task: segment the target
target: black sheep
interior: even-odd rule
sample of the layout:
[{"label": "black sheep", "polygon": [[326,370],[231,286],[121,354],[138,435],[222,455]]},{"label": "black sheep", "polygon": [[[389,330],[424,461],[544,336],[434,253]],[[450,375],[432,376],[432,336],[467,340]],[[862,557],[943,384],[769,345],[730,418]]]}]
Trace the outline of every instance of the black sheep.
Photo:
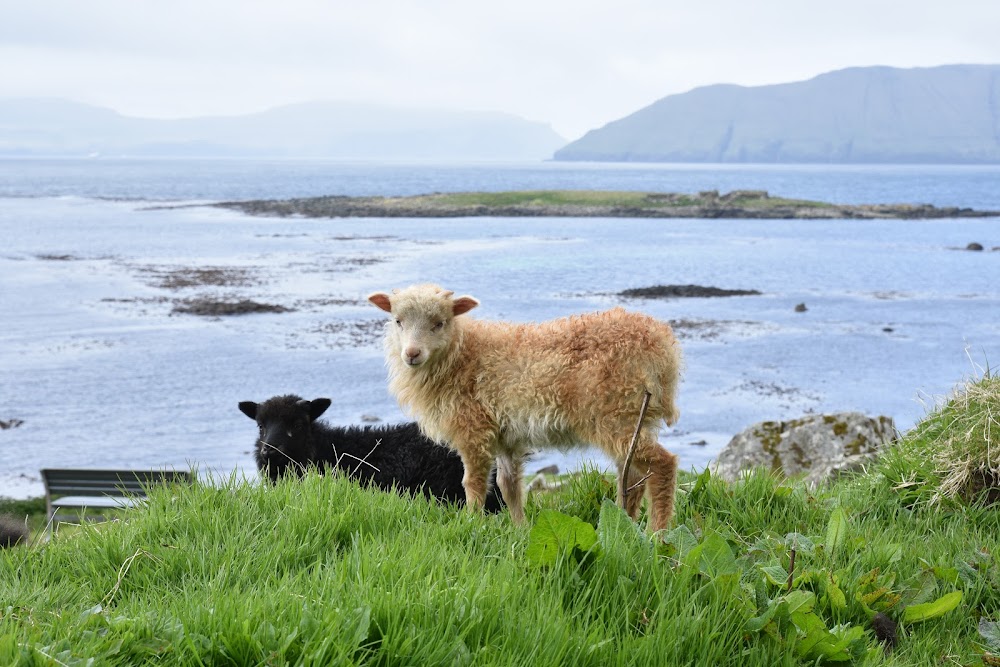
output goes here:
[{"label": "black sheep", "polygon": [[[390,426],[336,427],[317,420],[332,403],[328,398],[320,398],[310,401],[295,395],[275,396],[260,404],[250,401],[239,402],[239,410],[258,423],[259,431],[254,454],[258,470],[273,482],[288,472],[300,476],[311,466],[323,471],[335,468],[364,484],[373,484],[384,490],[395,488],[413,493],[420,492],[447,502],[465,504],[465,492],[462,483],[464,467],[457,453],[425,437],[414,422]],[[486,505],[487,511],[498,512],[504,505],[493,474]]]}]

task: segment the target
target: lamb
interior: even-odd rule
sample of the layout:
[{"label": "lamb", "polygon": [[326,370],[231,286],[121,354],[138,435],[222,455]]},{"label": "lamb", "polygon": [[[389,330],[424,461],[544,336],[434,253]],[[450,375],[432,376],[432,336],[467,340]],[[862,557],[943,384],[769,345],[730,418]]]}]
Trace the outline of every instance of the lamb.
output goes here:
[{"label": "lamb", "polygon": [[534,446],[547,445],[565,449],[583,443],[597,444],[623,468],[640,413],[645,391],[651,395],[639,432],[632,465],[626,475],[626,509],[633,520],[638,516],[644,482],[648,479],[650,530],[665,529],[672,521],[678,459],[656,442],[660,421],[674,424],[680,415],[674,400],[683,358],[670,326],[646,315],[628,312],[620,308],[532,325],[479,321],[462,316],[480,303],[470,295],[453,298],[453,293],[435,285],[415,285],[404,289],[370,294],[369,301],[390,315],[384,339],[390,391],[416,418],[422,431],[431,439],[447,444],[460,454],[465,468],[463,483],[469,508],[482,508],[494,458],[497,465],[497,482],[515,523],[524,521],[522,477],[524,456]]},{"label": "lamb", "polygon": [[[274,396],[261,404],[250,401],[239,402],[241,412],[257,422],[259,430],[254,456],[259,471],[273,483],[286,474],[303,475],[307,468],[313,466],[323,471],[337,469],[364,484],[372,484],[384,490],[398,489],[460,504],[466,502],[462,483],[463,469],[461,460],[455,453],[423,436],[415,423],[375,427],[334,427],[317,420],[332,403],[327,397],[307,401],[296,395]],[[486,498],[486,510],[499,513],[503,500],[495,490]]]}]

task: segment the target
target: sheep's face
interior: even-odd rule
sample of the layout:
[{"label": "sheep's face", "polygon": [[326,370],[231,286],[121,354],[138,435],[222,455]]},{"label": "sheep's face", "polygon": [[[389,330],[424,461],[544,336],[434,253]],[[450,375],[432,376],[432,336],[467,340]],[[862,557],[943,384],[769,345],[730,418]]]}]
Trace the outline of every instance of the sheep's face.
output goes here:
[{"label": "sheep's face", "polygon": [[452,299],[453,292],[444,290],[436,286],[421,285],[395,291],[391,294],[375,293],[368,297],[371,302],[392,316],[386,328],[386,344],[388,353],[398,358],[404,365],[414,368],[422,366],[434,358],[441,350],[446,349],[454,338],[454,318],[477,306],[479,301],[467,296]]},{"label": "sheep's face", "polygon": [[239,403],[240,410],[258,424],[258,435],[255,454],[260,465],[279,470],[289,467],[299,469],[311,461],[313,448],[311,424],[330,406],[330,399],[305,400],[293,395],[275,397],[259,405],[248,401]]},{"label": "sheep's face", "polygon": [[279,462],[286,459],[290,462],[303,463],[309,458],[309,422],[305,413],[296,415],[287,415],[258,421],[259,432],[257,445],[261,458],[271,461]]}]

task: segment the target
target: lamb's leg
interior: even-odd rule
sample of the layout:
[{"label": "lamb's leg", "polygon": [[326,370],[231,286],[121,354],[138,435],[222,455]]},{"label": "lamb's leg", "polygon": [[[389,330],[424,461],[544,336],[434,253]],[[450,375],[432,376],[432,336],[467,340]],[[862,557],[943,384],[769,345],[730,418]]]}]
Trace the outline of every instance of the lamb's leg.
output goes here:
[{"label": "lamb's leg", "polygon": [[634,467],[640,470],[649,469],[648,489],[650,499],[649,528],[653,532],[667,528],[673,518],[678,460],[676,456],[661,447],[652,435],[644,434],[635,454]]},{"label": "lamb's leg", "polygon": [[[628,515],[634,520],[638,519],[639,511],[646,487],[646,482],[645,478],[648,473],[644,468],[640,470],[634,465],[630,468],[628,476],[624,479],[625,487],[625,509]],[[619,463],[619,479],[622,479],[621,470],[623,463]]]},{"label": "lamb's leg", "polygon": [[497,457],[497,483],[509,510],[512,521],[520,525],[524,520],[523,462],[520,458],[506,454]]},{"label": "lamb's leg", "polygon": [[471,454],[459,451],[464,466],[463,485],[469,510],[476,512],[482,512],[484,507],[489,485],[489,475],[492,469],[492,459],[488,456],[479,453]]}]

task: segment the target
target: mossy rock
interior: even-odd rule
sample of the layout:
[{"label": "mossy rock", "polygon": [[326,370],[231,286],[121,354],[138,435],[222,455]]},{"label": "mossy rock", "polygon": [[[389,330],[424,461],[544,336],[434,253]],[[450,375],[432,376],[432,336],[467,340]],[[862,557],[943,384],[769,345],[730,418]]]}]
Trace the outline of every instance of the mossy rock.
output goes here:
[{"label": "mossy rock", "polygon": [[856,470],[869,461],[877,457],[881,449],[895,438],[895,429],[891,418],[884,416],[872,417],[859,413],[836,413],[823,415],[811,415],[788,421],[766,421],[753,425],[734,437],[713,463],[713,470],[725,479],[736,480],[745,471],[759,467],[789,477],[803,477],[811,484],[816,485],[846,472]]}]

